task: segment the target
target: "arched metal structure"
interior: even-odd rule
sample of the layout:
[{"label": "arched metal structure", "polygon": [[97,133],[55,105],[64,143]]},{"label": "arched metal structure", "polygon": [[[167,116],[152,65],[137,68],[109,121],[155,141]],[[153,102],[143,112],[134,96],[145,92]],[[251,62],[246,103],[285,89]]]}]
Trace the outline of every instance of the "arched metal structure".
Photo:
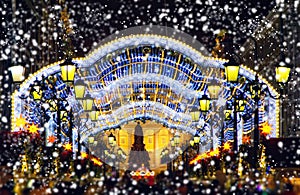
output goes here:
[{"label": "arched metal structure", "polygon": [[[140,118],[155,120],[169,127],[182,130],[194,134],[200,126],[203,127],[201,136],[203,145],[212,139],[217,139],[213,142],[217,145],[220,134],[224,131],[225,140],[233,140],[233,121],[223,121],[223,115],[220,110],[224,109],[226,101],[230,101],[232,96],[230,87],[241,92],[247,101],[246,109],[238,119],[238,131],[248,134],[254,129],[253,118],[253,108],[254,102],[245,86],[255,78],[254,73],[243,65],[240,71],[240,77],[246,78],[242,84],[227,84],[222,75],[223,65],[226,60],[203,56],[199,51],[183,42],[165,36],[154,34],[135,34],[114,39],[104,44],[89,54],[88,57],[72,60],[78,65],[78,69],[75,80],[82,79],[87,83],[89,92],[95,100],[95,106],[101,110],[97,122],[92,122],[85,118],[80,101],[75,99],[73,89],[62,82],[60,75],[59,62],[50,65],[33,74],[21,84],[20,89],[13,94],[12,109],[12,130],[16,131],[20,129],[15,123],[20,116],[25,117],[28,123],[37,125],[48,135],[57,133],[57,114],[49,111],[49,105],[40,106],[31,99],[29,95],[30,85],[34,83],[36,79],[40,80],[50,76],[55,77],[50,79],[51,84],[57,89],[57,96],[66,100],[68,108],[72,110],[73,119],[67,118],[78,122],[73,122],[71,129],[73,142],[78,139],[77,134],[81,135],[81,141],[85,142],[89,136],[101,131],[115,128],[128,121]],[[279,102],[267,95],[265,99],[261,100],[259,105],[260,111],[260,124],[267,121],[272,128],[270,136],[274,137],[278,136]],[[192,121],[191,111],[199,108],[199,99],[205,94],[210,96],[211,92],[207,89],[213,79],[221,86],[218,98],[212,102],[214,110],[210,110],[207,115],[200,114],[197,121]],[[260,81],[266,83],[273,95],[278,96],[277,92],[261,77]],[[41,122],[41,109],[48,117],[46,121]],[[65,138],[63,140],[68,141],[68,133],[62,128],[62,132]],[[85,121],[83,126],[81,120]],[[49,90],[48,86],[45,90]]]}]

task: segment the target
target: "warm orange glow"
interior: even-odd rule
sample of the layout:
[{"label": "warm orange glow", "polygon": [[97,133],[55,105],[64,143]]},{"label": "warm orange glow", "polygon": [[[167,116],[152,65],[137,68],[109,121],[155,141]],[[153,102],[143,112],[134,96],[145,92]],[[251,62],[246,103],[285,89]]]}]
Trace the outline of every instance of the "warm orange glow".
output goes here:
[{"label": "warm orange glow", "polygon": [[29,133],[33,134],[37,134],[39,129],[37,125],[33,124],[31,125],[30,125],[28,129]]},{"label": "warm orange glow", "polygon": [[231,144],[229,142],[225,142],[227,143],[224,143],[223,148],[225,150],[230,150],[231,148]]},{"label": "warm orange glow", "polygon": [[209,155],[214,156],[218,156],[220,152],[218,148],[217,148],[209,153],[211,154]]},{"label": "warm orange glow", "polygon": [[189,164],[194,164],[198,162],[200,160],[208,158],[214,156],[218,156],[220,153],[220,151],[218,147],[217,149],[213,150],[212,151],[197,155],[194,159],[189,162]]},{"label": "warm orange glow", "polygon": [[23,116],[21,114],[20,117],[16,119],[16,125],[17,127],[21,127],[21,128],[25,127],[26,123],[27,125],[27,120],[26,122],[25,118],[21,117]]},{"label": "warm orange glow", "polygon": [[88,154],[85,152],[81,152],[81,158],[84,159],[88,158]]},{"label": "warm orange glow", "polygon": [[243,136],[242,141],[244,144],[250,144],[251,139],[250,136]]},{"label": "warm orange glow", "polygon": [[64,149],[68,151],[71,151],[72,149],[72,144],[71,143],[67,143],[63,145]]},{"label": "warm orange glow", "polygon": [[103,163],[98,159],[94,157],[90,160],[96,165],[101,166]]},{"label": "warm orange glow", "polygon": [[210,155],[208,156],[214,156],[214,151],[210,151],[208,154]]},{"label": "warm orange glow", "polygon": [[50,136],[49,135],[47,140],[49,141],[47,142],[54,143],[56,141],[56,137],[53,135]]}]

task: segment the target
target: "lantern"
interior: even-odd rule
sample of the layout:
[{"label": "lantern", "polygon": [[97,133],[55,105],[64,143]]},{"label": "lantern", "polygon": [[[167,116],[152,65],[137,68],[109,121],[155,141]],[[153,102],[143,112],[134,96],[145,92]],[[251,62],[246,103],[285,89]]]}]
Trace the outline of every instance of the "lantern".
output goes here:
[{"label": "lantern", "polygon": [[73,82],[74,80],[75,73],[76,69],[76,65],[73,63],[71,59],[66,59],[61,65],[60,63],[61,72],[61,76],[63,81],[66,82]]},{"label": "lantern", "polygon": [[235,110],[238,112],[243,112],[245,108],[246,103],[244,99],[243,100],[242,96],[238,96],[235,100],[235,106],[236,106]]},{"label": "lantern", "polygon": [[114,145],[115,137],[111,132],[110,135],[108,137],[108,142],[112,147]]},{"label": "lantern", "polygon": [[190,144],[193,148],[195,142],[193,141],[195,140],[190,140]]},{"label": "lantern", "polygon": [[91,121],[96,122],[98,120],[99,112],[98,108],[94,107],[92,111],[91,110],[89,116],[91,120]]},{"label": "lantern", "polygon": [[84,111],[88,112],[91,111],[92,111],[93,105],[94,100],[90,94],[87,94],[83,100],[82,101]]},{"label": "lantern", "polygon": [[94,137],[92,136],[88,138],[89,143],[92,144],[94,143]]},{"label": "lantern", "polygon": [[200,116],[200,112],[197,108],[193,108],[190,112],[191,117],[193,122],[197,122],[199,120]]},{"label": "lantern", "polygon": [[231,57],[228,62],[227,61],[224,65],[225,69],[226,78],[228,82],[237,82],[238,78],[239,72],[240,67],[238,63]]},{"label": "lantern", "polygon": [[83,98],[85,94],[86,85],[82,79],[80,79],[76,81],[74,87],[75,95],[76,99],[83,99]]},{"label": "lantern", "polygon": [[171,147],[174,147],[175,146],[175,142],[173,137],[170,141]]},{"label": "lantern", "polygon": [[200,99],[199,101],[200,105],[200,108],[201,112],[208,112],[210,105],[210,100],[211,100],[207,95],[203,95]]},{"label": "lantern", "polygon": [[232,114],[232,107],[230,103],[228,101],[226,104],[226,109],[224,111],[225,121],[229,121],[233,118],[231,116]]},{"label": "lantern", "polygon": [[288,81],[291,68],[290,69],[290,65],[289,67],[285,62],[281,61],[276,68],[276,81],[280,83],[286,83]]},{"label": "lantern", "polygon": [[261,87],[257,80],[255,80],[253,84],[250,85],[250,88],[251,98],[256,99],[254,98],[259,98],[259,97],[261,93]]},{"label": "lantern", "polygon": [[194,135],[194,139],[193,140],[195,144],[199,144],[200,140],[200,137],[198,133],[197,133]]},{"label": "lantern", "polygon": [[211,83],[208,84],[208,90],[211,98],[214,99],[218,99],[219,92],[221,88],[221,86],[217,81],[216,79],[213,79]]},{"label": "lantern", "polygon": [[20,65],[16,65],[9,68],[10,72],[11,71],[13,82],[22,82],[24,79],[25,67],[24,67]]},{"label": "lantern", "polygon": [[177,146],[180,142],[180,137],[179,133],[176,132],[174,138],[174,144]]}]

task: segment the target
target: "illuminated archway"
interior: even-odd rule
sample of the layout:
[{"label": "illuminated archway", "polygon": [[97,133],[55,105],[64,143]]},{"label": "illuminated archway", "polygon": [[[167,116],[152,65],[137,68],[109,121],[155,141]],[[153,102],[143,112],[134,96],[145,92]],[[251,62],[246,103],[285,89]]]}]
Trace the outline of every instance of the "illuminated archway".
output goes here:
[{"label": "illuminated archway", "polygon": [[[246,88],[246,83],[254,79],[254,72],[242,65],[240,72],[240,77],[246,77],[245,83],[239,84],[228,84],[222,77],[223,64],[226,60],[203,56],[199,51],[183,42],[175,39],[157,34],[134,34],[136,35],[121,36],[104,44],[84,58],[73,60],[78,66],[76,79],[83,79],[88,85],[89,92],[95,100],[96,106],[101,110],[97,122],[93,123],[84,118],[81,102],[75,99],[73,88],[68,87],[60,78],[59,67],[59,62],[50,65],[33,74],[21,84],[20,90],[13,94],[12,109],[12,131],[17,131],[21,129],[16,123],[17,118],[24,117],[29,124],[35,124],[48,135],[57,133],[55,125],[57,114],[51,113],[45,124],[41,124],[41,109],[29,96],[30,86],[36,79],[40,80],[46,77],[55,76],[54,86],[59,90],[60,95],[64,97],[72,111],[74,116],[79,122],[73,124],[71,132],[79,132],[82,142],[87,142],[88,137],[102,131],[118,127],[128,121],[141,118],[154,120],[171,128],[178,129],[194,135],[198,128],[202,127],[201,142],[204,146],[213,138],[215,146],[219,143],[220,133],[224,129],[224,138],[228,141],[233,140],[233,121],[227,121],[224,126],[221,111],[231,96],[230,85],[234,85],[235,89],[241,91],[248,102],[245,112],[239,116],[238,127],[239,135],[251,133],[254,127],[253,120],[253,101]],[[270,136],[274,137],[278,136],[279,103],[267,95],[260,106],[260,124],[268,121],[272,129]],[[191,111],[199,108],[199,98],[205,94],[212,95],[208,88],[213,79],[222,87],[217,99],[213,100],[215,110],[211,110],[207,115],[200,113],[198,120],[193,121]],[[260,81],[266,83],[273,95],[278,96],[277,92],[261,77]],[[75,146],[78,133],[72,133]],[[67,133],[62,129],[63,136],[68,142]],[[83,120],[88,121],[85,125],[81,125]],[[239,137],[240,143],[243,137]]]}]

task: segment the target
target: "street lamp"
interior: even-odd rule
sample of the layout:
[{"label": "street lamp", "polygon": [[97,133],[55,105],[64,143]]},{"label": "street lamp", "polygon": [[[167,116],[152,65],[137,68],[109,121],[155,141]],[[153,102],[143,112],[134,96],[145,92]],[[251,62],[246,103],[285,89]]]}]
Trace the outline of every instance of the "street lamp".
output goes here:
[{"label": "street lamp", "polygon": [[14,83],[21,83],[24,79],[25,67],[21,65],[14,65],[16,66],[12,66],[8,69],[11,71],[12,77]]},{"label": "street lamp", "polygon": [[197,154],[199,154],[199,147],[200,141],[200,137],[197,131],[195,135],[194,134],[193,142],[193,146],[195,144],[197,148]]},{"label": "street lamp", "polygon": [[83,109],[85,112],[89,112],[92,111],[93,107],[94,100],[90,94],[87,94],[83,100],[82,101]]},{"label": "street lamp", "polygon": [[108,143],[112,146],[114,146],[115,142],[115,138],[116,139],[114,135],[113,136],[112,131],[108,137]]},{"label": "street lamp", "polygon": [[177,147],[179,145],[180,141],[180,136],[178,132],[176,132],[174,138],[174,143]]},{"label": "street lamp", "polygon": [[84,98],[85,93],[86,89],[86,85],[82,79],[78,79],[80,80],[77,80],[74,84],[75,98],[80,100]]},{"label": "street lamp", "polygon": [[233,83],[237,82],[239,73],[239,69],[240,69],[239,63],[237,63],[235,59],[231,56],[230,55],[229,61],[225,63],[224,63],[226,78],[228,82],[233,82]]},{"label": "street lamp", "polygon": [[200,140],[200,136],[199,136],[198,132],[194,135],[193,142],[194,140],[194,144],[199,144]]},{"label": "street lamp", "polygon": [[276,81],[279,83],[285,84],[288,81],[290,73],[291,68],[283,61],[279,61],[281,62],[276,66]]},{"label": "street lamp", "polygon": [[205,114],[209,111],[210,105],[210,100],[211,100],[206,94],[202,96],[199,100],[200,108],[201,112],[204,112]]},{"label": "street lamp", "polygon": [[207,88],[208,86],[208,90],[211,98],[215,100],[218,99],[219,92],[221,88],[221,86],[217,81],[215,78],[208,84]]},{"label": "street lamp", "polygon": [[98,119],[99,113],[99,109],[95,107],[94,107],[92,111],[90,111],[89,116],[92,122],[96,122]]},{"label": "street lamp", "polygon": [[[258,162],[258,155],[260,135],[259,134],[259,103],[261,92],[261,84],[259,83],[257,74],[256,74],[254,82],[251,84],[250,85],[250,89],[251,97],[254,101],[255,102],[254,109],[254,130],[254,157],[253,161],[256,162]],[[257,164],[255,162],[255,168],[257,168]]]},{"label": "street lamp", "polygon": [[200,117],[200,112],[198,108],[195,107],[194,106],[190,112],[191,118],[192,118],[192,122],[198,122]]},{"label": "street lamp", "polygon": [[281,84],[285,84],[288,81],[291,68],[291,65],[287,64],[285,60],[284,50],[283,45],[284,41],[283,28],[283,23],[282,12],[280,12],[280,47],[280,62],[277,64],[276,69],[276,81]]},{"label": "street lamp", "polygon": [[60,63],[61,72],[61,76],[63,81],[67,83],[73,82],[74,80],[75,73],[76,69],[76,65],[72,62],[72,59],[68,58],[61,64]]}]

